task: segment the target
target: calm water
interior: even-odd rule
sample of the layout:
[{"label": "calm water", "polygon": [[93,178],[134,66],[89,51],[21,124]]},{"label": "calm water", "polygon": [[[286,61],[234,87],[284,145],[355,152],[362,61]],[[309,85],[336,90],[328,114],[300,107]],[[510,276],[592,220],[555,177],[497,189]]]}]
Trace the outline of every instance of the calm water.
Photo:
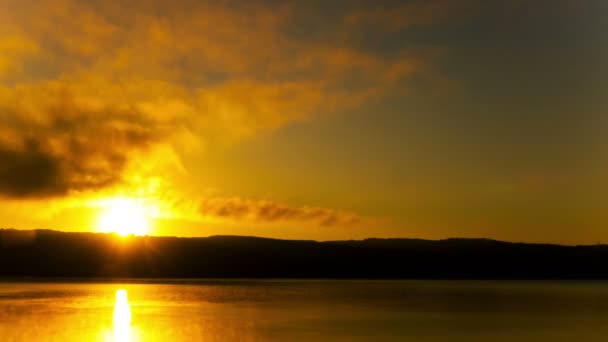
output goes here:
[{"label": "calm water", "polygon": [[370,340],[447,341],[605,341],[608,337],[608,282],[561,282],[377,281],[290,281],[208,280],[210,281],[129,284],[119,283],[36,283],[0,282],[0,340],[5,341],[247,341],[267,340],[290,341],[330,340],[336,341]]}]

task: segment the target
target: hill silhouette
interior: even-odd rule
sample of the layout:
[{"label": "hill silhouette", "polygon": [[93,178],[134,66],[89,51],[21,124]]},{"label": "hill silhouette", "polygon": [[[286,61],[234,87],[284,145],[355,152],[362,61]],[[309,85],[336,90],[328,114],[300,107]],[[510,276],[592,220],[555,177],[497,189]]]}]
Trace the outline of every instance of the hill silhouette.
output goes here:
[{"label": "hill silhouette", "polygon": [[207,277],[230,278],[324,278],[407,279],[420,278],[453,279],[485,279],[608,278],[608,245],[583,246],[513,243],[484,239],[449,239],[436,241],[415,239],[370,239],[355,241],[329,241],[325,242],[233,236],[215,236],[199,238],[136,236],[121,238],[113,234],[91,233],[69,233],[46,230],[27,231],[4,229],[0,231],[0,277],[112,277],[155,278],[200,278]]}]

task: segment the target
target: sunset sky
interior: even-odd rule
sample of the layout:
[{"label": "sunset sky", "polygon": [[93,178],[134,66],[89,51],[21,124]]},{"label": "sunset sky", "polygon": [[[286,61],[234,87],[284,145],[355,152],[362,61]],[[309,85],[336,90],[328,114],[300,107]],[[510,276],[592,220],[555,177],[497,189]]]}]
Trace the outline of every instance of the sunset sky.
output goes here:
[{"label": "sunset sky", "polygon": [[122,220],[143,228],[138,234],[197,236],[222,234],[322,240],[376,237],[414,237],[418,238],[483,237],[514,241],[581,243],[608,243],[608,0],[445,0],[377,1],[349,0],[253,1],[153,0],[131,1],[76,0],[0,0],[0,227],[57,229],[65,231],[109,231]]}]

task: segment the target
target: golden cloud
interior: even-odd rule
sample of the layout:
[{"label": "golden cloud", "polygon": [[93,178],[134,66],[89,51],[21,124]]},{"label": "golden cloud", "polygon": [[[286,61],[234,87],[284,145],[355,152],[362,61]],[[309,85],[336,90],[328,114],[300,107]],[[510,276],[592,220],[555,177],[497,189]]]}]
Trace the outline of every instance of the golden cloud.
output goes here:
[{"label": "golden cloud", "polygon": [[145,116],[132,108],[109,102],[86,101],[84,96],[77,95],[60,83],[50,82],[36,87],[0,88],[0,190],[0,194],[9,197],[35,197],[65,195],[72,191],[93,190],[109,186],[119,181],[132,153],[144,151],[154,143],[162,140],[170,134],[162,122]]},{"label": "golden cloud", "polygon": [[217,219],[242,222],[261,223],[291,222],[308,223],[323,226],[350,226],[359,224],[363,224],[371,220],[350,212],[340,210],[317,207],[301,206],[292,206],[267,200],[257,200],[237,198],[213,198],[202,201],[200,208],[200,213],[205,217]]},{"label": "golden cloud", "polygon": [[[100,1],[71,0],[27,2],[12,0],[2,0],[0,8],[0,87],[0,195],[11,197],[31,197],[64,195],[77,191],[95,190],[121,182],[130,162],[159,144],[179,145],[180,141],[232,141],[252,136],[262,131],[275,129],[295,120],[301,120],[359,105],[403,84],[408,77],[427,72],[432,66],[430,55],[422,51],[404,51],[399,55],[386,56],[351,46],[345,41],[300,39],[292,35],[294,18],[301,14],[291,5],[274,7],[248,2],[239,3],[207,1]],[[339,21],[337,30],[348,30],[350,26]]]}]

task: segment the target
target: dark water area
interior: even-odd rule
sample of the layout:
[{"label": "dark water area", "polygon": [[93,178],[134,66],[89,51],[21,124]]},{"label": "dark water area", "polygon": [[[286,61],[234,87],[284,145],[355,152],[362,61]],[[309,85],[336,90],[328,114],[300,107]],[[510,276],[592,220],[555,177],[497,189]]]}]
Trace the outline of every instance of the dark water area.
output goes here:
[{"label": "dark water area", "polygon": [[317,341],[569,341],[575,340],[604,341],[608,335],[608,282],[574,281],[367,281],[317,280],[203,280],[80,282],[56,280],[51,282],[25,281],[0,281],[0,336],[2,341]]}]

